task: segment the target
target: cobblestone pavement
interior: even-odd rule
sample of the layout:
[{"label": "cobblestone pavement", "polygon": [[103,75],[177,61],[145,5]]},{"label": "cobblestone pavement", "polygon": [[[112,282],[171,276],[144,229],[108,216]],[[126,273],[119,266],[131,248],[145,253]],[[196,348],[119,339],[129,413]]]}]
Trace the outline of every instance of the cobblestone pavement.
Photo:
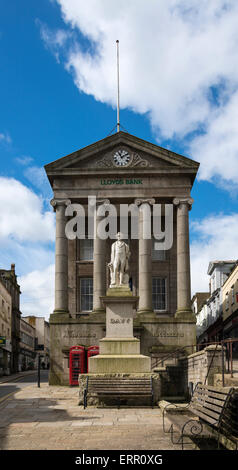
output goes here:
[{"label": "cobblestone pavement", "polygon": [[[162,425],[162,415],[159,408],[96,408],[90,407],[84,410],[82,406],[78,406],[78,388],[50,386],[43,383],[39,389],[35,384],[25,388],[0,404],[0,450],[40,449],[53,450],[66,450],[70,449],[79,450],[99,449],[134,450],[181,450],[180,446],[171,444],[170,437],[163,432]],[[192,449],[192,445],[188,445],[186,449]]]}]

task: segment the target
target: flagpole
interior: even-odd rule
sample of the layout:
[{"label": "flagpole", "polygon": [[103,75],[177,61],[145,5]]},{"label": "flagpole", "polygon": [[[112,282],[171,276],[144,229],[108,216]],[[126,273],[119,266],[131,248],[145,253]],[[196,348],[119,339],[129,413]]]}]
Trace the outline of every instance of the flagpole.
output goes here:
[{"label": "flagpole", "polygon": [[120,101],[119,84],[119,40],[116,41],[117,47],[117,132],[121,131],[120,130]]}]

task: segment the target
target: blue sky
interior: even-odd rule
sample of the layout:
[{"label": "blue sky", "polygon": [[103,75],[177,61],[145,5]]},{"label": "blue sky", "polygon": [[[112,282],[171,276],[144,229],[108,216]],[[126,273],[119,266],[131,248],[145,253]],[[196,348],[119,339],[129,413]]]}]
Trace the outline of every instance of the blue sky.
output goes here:
[{"label": "blue sky", "polygon": [[[231,0],[216,0],[207,6],[206,0],[169,0],[163,1],[123,0],[119,3],[102,0],[91,0],[88,4],[80,0],[13,0],[9,2],[0,0],[0,154],[1,158],[0,177],[1,186],[0,265],[7,269],[13,261],[21,281],[23,314],[48,315],[52,308],[54,249],[54,216],[49,205],[51,191],[42,167],[47,163],[107,136],[116,124],[116,39],[120,39],[121,75],[121,123],[131,134],[195,159],[202,164],[192,192],[195,201],[190,215],[191,231],[192,291],[207,290],[206,270],[210,259],[237,259],[238,139],[237,135],[238,83],[238,31],[238,3]],[[21,207],[23,200],[25,209],[22,214]]]}]

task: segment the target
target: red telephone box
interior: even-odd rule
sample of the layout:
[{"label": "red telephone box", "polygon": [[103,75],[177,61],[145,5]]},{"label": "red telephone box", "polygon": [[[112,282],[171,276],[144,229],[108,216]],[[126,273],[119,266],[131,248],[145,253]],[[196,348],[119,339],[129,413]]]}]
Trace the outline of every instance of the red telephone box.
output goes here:
[{"label": "red telephone box", "polygon": [[88,348],[87,353],[87,373],[88,371],[89,357],[94,356],[99,354],[99,347],[97,346],[92,346]]},{"label": "red telephone box", "polygon": [[85,372],[85,348],[82,346],[75,346],[70,348],[69,361],[69,381],[70,385],[78,385],[78,378],[79,374],[81,374]]}]

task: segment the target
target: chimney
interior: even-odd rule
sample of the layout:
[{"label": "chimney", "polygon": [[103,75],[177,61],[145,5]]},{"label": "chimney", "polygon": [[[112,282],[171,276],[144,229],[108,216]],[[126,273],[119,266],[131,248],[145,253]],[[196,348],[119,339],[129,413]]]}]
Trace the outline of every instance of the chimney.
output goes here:
[{"label": "chimney", "polygon": [[15,265],[13,262],[11,265],[11,270],[15,275]]}]

